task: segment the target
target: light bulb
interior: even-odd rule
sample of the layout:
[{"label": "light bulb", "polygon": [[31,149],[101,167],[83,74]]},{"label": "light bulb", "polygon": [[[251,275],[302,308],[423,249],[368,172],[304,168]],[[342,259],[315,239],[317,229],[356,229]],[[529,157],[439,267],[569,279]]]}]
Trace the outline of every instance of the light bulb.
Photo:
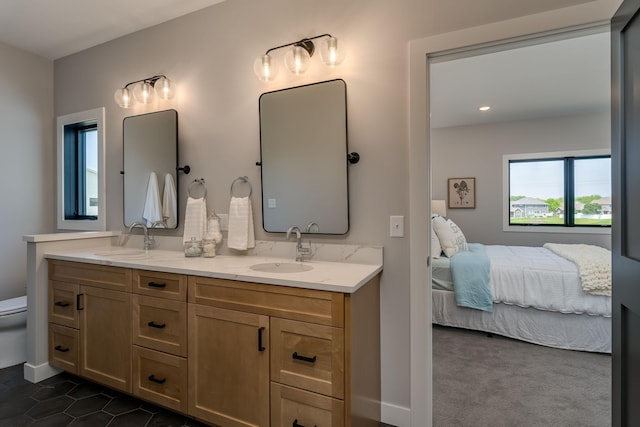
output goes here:
[{"label": "light bulb", "polygon": [[126,87],[115,90],[117,91],[114,94],[114,98],[117,104],[122,108],[130,108],[135,102],[131,90]]},{"label": "light bulb", "polygon": [[274,80],[277,74],[278,70],[277,62],[273,58],[270,54],[263,55],[259,55],[254,62],[254,72],[260,81],[270,81]]},{"label": "light bulb", "polygon": [[308,69],[310,61],[310,56],[307,50],[300,46],[293,46],[293,48],[286,53],[285,58],[285,63],[288,69],[293,73],[298,75],[304,73]]},{"label": "light bulb", "polygon": [[334,37],[327,37],[323,42],[321,46],[320,54],[323,61],[327,66],[332,67],[339,65],[344,60],[345,56],[345,51],[344,46],[340,45],[340,49],[338,49],[338,39]]},{"label": "light bulb", "polygon": [[156,94],[159,98],[164,100],[168,100],[173,98],[175,94],[175,87],[174,82],[163,76],[155,81],[154,85],[154,89]]},{"label": "light bulb", "polygon": [[143,82],[137,83],[134,87],[133,93],[136,101],[144,104],[148,104],[152,102],[154,97],[154,92],[153,87],[149,82]]}]

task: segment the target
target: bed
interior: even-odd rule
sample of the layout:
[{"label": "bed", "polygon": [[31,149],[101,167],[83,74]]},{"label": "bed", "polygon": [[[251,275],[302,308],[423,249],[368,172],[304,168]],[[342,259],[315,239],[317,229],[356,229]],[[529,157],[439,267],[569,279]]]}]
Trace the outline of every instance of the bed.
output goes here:
[{"label": "bed", "polygon": [[[563,252],[567,250],[594,251],[601,257],[609,252],[605,249],[586,245],[565,245],[549,244],[539,247],[468,244],[457,239],[458,250],[448,253],[446,239],[442,239],[442,256],[432,259],[432,319],[435,324],[483,331],[542,345],[564,349],[611,353],[610,253],[608,260],[603,260],[602,265],[608,264],[609,271],[596,269],[595,277],[609,282],[609,289],[592,289],[584,287],[590,280],[584,271],[590,269],[596,262],[584,262]],[[472,271],[472,283],[468,284],[451,267],[475,249],[484,252],[489,262],[484,273]],[[459,293],[464,286],[477,287],[476,278],[486,273],[490,308],[479,304],[465,304]],[[432,252],[435,245],[432,239]]]}]

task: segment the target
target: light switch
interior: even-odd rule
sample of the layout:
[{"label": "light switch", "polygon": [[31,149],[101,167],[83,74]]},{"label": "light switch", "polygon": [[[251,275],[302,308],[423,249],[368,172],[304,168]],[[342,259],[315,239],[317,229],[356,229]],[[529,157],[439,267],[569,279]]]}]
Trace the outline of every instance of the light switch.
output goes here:
[{"label": "light switch", "polygon": [[276,199],[274,198],[269,198],[268,201],[268,208],[276,208]]},{"label": "light switch", "polygon": [[404,237],[404,216],[390,216],[390,237]]}]

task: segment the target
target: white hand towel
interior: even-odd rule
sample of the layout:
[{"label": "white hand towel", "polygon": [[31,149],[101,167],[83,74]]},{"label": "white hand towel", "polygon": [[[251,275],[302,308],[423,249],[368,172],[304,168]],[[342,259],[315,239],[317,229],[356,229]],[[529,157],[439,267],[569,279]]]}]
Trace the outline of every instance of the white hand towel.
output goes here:
[{"label": "white hand towel", "polygon": [[206,231],[206,203],[204,197],[196,199],[188,197],[185,213],[183,242],[189,242],[193,236],[197,240],[202,240]]},{"label": "white hand towel", "polygon": [[174,180],[171,174],[167,173],[165,176],[162,206],[162,215],[167,228],[175,228],[177,225],[177,201],[176,190]]},{"label": "white hand towel", "polygon": [[231,197],[229,212],[229,223],[227,244],[229,248],[243,250],[255,247],[254,228],[251,204],[249,197]]},{"label": "white hand towel", "polygon": [[149,178],[145,202],[143,212],[143,218],[146,222],[146,225],[150,228],[154,221],[162,221],[162,208],[160,202],[160,197],[157,176],[155,172],[151,172]]}]

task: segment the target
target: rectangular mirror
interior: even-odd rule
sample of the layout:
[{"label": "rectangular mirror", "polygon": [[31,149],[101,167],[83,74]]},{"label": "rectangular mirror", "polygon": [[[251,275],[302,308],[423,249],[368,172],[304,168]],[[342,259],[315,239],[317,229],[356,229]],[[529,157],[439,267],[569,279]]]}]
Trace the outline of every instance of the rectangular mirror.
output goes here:
[{"label": "rectangular mirror", "polygon": [[177,190],[178,186],[177,174],[178,160],[177,154],[178,146],[178,134],[177,111],[167,110],[153,113],[127,117],[123,121],[123,178],[124,225],[128,227],[135,222],[145,223],[149,227],[154,226],[165,228],[176,228],[178,224],[177,208],[178,198]]},{"label": "rectangular mirror", "polygon": [[[263,229],[268,232],[286,232],[290,226],[298,226],[301,231],[322,234],[346,234],[349,229],[349,200],[348,196],[346,83],[339,79],[261,94],[259,101],[261,156]],[[308,229],[313,222],[318,225]]]}]

